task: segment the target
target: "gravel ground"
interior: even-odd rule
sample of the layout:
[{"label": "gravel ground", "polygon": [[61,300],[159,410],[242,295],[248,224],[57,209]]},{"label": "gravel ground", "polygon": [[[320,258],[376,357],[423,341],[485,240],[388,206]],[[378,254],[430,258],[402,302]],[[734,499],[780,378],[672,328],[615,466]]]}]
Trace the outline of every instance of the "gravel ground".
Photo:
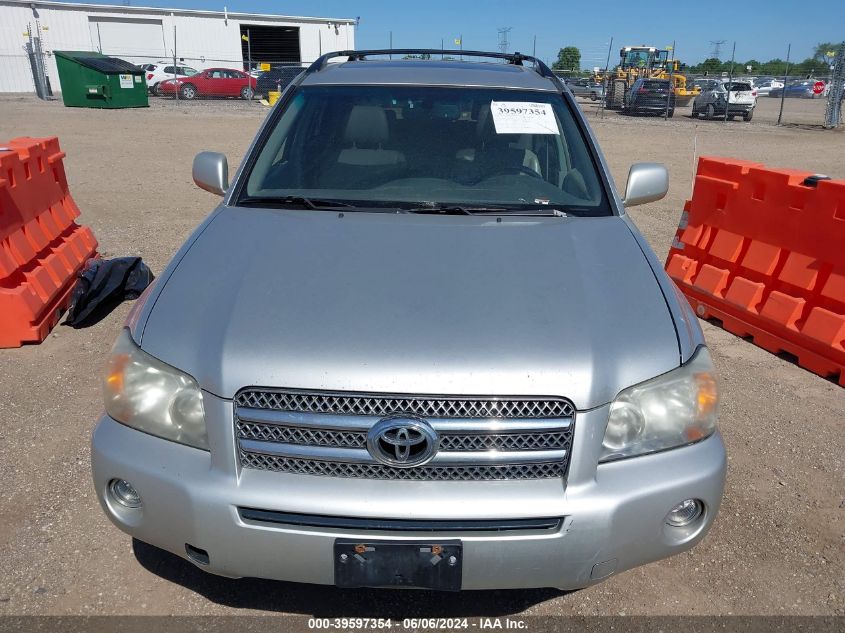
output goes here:
[{"label": "gravel ground", "polygon": [[[484,592],[420,599],[418,592],[358,591],[252,580],[233,581],[207,575],[179,559],[133,541],[110,524],[97,504],[90,482],[89,437],[101,405],[98,374],[130,305],[125,303],[95,326],[77,331],[58,326],[43,344],[0,353],[0,614],[230,614],[244,611],[369,616],[547,614],[845,614],[845,443],[843,439],[844,389],[708,324],[703,327],[722,377],[723,403],[721,426],[731,460],[722,512],[709,536],[691,552],[618,575],[598,586],[565,595],[553,590]],[[190,231],[216,203],[216,198],[193,187],[190,176],[191,157],[202,148],[226,152],[234,170],[267,110],[257,103],[225,102],[178,103],[154,99],[150,109],[106,111],[71,109],[25,97],[0,97],[0,138],[59,135],[72,192],[83,213],[81,221],[93,228],[104,256],[141,255],[158,274]],[[683,202],[690,192],[694,153],[743,158],[845,178],[844,133],[773,126],[779,101],[762,98],[752,123],[691,121],[683,108],[669,121],[608,113],[602,118],[590,103],[583,104],[620,186],[631,162],[666,162],[672,174],[670,194],[662,201],[632,210],[632,216],[662,259],[667,253]],[[788,101],[788,122],[820,122],[822,102]]]}]

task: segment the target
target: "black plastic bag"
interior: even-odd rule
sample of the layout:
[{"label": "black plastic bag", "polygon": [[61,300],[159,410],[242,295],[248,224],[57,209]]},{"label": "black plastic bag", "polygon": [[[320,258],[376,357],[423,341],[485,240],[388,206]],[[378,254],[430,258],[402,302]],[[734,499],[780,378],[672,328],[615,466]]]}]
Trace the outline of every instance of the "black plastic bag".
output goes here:
[{"label": "black plastic bag", "polygon": [[89,259],[79,274],[77,282],[72,292],[71,302],[65,324],[76,328],[90,325],[99,321],[124,300],[137,298],[154,279],[154,275],[140,257],[125,257],[107,260],[101,259]]}]

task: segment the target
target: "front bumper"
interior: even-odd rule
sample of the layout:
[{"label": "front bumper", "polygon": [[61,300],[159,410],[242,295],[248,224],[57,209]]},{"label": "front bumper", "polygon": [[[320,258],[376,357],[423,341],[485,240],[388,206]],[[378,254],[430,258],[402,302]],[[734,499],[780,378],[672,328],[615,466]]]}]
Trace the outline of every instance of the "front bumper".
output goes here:
[{"label": "front bumper", "polygon": [[[579,414],[568,485],[556,479],[512,482],[413,482],[331,478],[239,469],[231,425],[209,425],[210,453],[144,434],[102,416],[92,440],[92,467],[96,493],[108,517],[125,533],[196,563],[186,552],[186,544],[207,551],[209,558],[204,570],[229,577],[255,577],[319,584],[334,584],[333,543],[338,538],[361,540],[461,540],[463,544],[463,589],[550,587],[573,589],[588,586],[614,573],[688,550],[707,533],[719,508],[725,479],[726,455],[720,434],[692,446],[595,467],[595,451],[587,448],[596,439],[590,428],[603,430],[608,407]],[[238,507],[342,517],[413,519],[485,519],[563,517],[560,527],[552,530],[521,529],[496,532],[401,532],[288,525],[241,519]],[[671,528],[663,522],[667,511],[677,503],[689,497],[704,500],[705,515],[689,528]],[[127,479],[138,490],[144,505],[139,509],[125,509],[108,496],[108,482],[115,478]],[[231,419],[231,403],[205,395],[206,412],[216,419]]]},{"label": "front bumper", "polygon": [[[753,110],[756,104],[752,103],[750,104],[730,103],[728,106],[728,114],[743,114]],[[712,102],[717,113],[725,113],[726,104],[725,101],[719,101],[715,102]],[[707,108],[706,104],[700,108],[700,111],[703,111]]]}]

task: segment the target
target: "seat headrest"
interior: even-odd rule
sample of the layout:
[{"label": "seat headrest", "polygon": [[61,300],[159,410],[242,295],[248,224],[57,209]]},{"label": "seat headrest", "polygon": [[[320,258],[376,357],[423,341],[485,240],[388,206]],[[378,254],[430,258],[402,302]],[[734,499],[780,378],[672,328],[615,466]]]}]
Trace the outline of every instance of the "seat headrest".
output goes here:
[{"label": "seat headrest", "polygon": [[387,117],[383,109],[378,106],[354,106],[351,111],[347,123],[345,133],[345,141],[360,145],[378,145],[389,140],[389,134]]}]

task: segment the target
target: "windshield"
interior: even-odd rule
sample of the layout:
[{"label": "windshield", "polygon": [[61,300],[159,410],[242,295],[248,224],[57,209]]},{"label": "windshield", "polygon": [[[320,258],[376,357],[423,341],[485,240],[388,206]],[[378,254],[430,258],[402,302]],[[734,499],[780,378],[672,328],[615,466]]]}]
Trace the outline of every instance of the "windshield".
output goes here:
[{"label": "windshield", "polygon": [[559,93],[477,88],[385,86],[301,86],[282,112],[275,118],[255,159],[248,165],[238,204],[291,197],[339,201],[356,206],[412,208],[427,205],[493,206],[517,210],[550,206],[575,215],[611,215],[610,210],[584,138],[568,106]]}]

